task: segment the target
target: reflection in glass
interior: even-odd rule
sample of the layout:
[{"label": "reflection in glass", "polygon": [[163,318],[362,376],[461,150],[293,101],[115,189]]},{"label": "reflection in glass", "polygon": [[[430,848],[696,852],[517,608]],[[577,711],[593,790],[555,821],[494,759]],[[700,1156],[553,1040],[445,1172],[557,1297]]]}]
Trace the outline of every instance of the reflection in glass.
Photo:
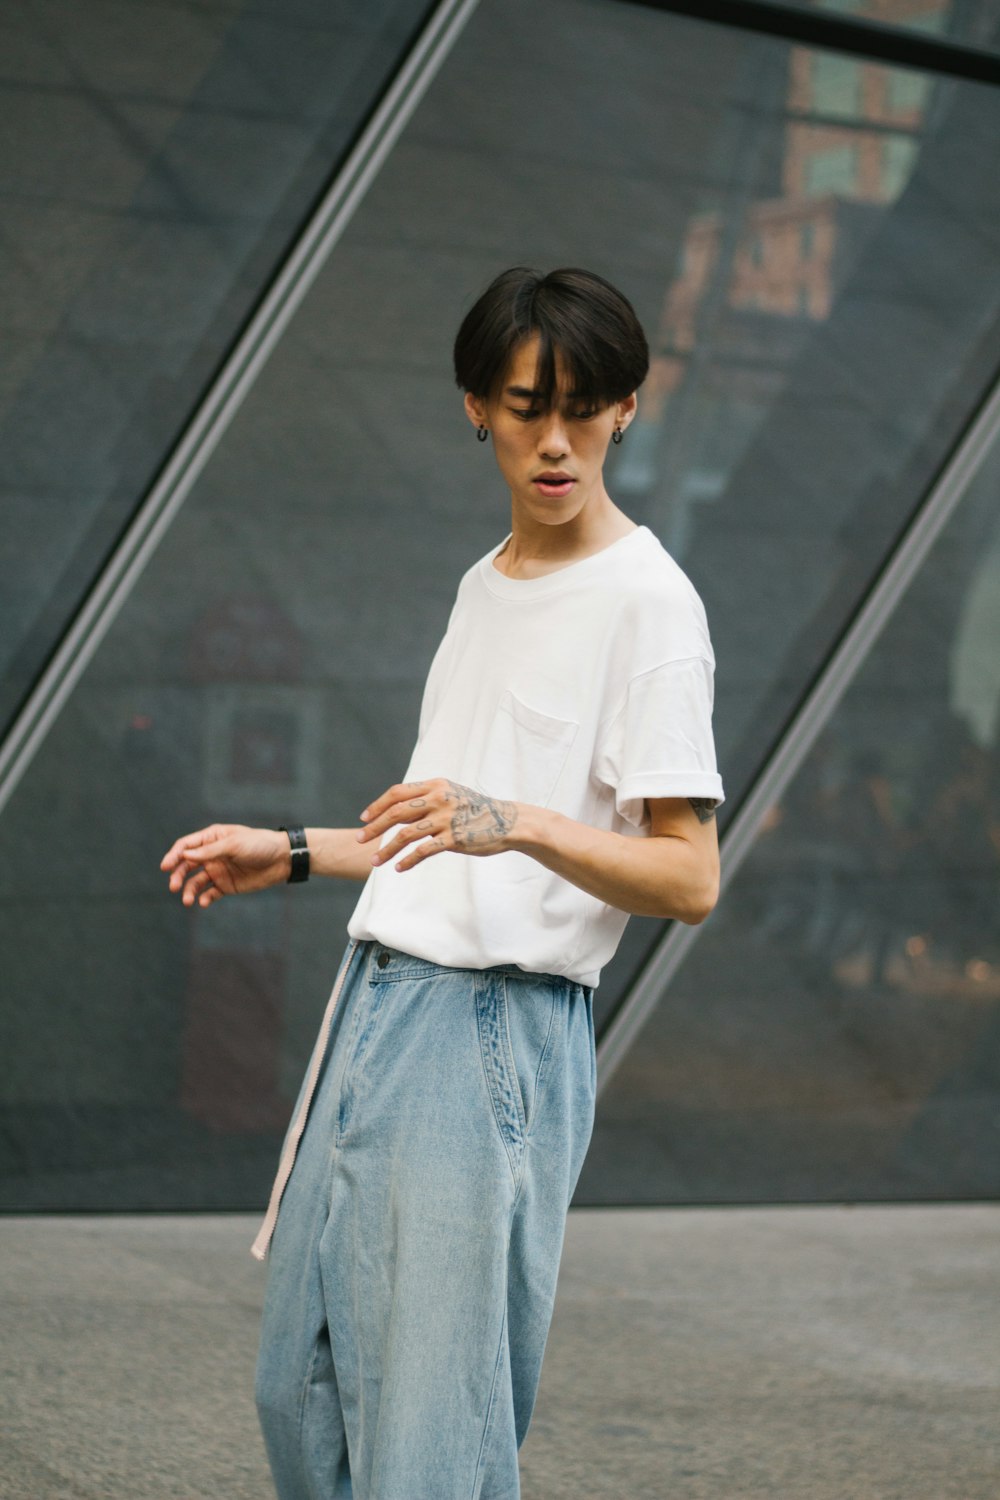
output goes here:
[{"label": "reflection in glass", "polygon": [[[919,123],[890,112],[885,76],[861,67],[859,118],[815,116],[810,53],[789,44],[638,7],[554,0],[532,6],[533,48],[520,39],[521,0],[479,6],[0,818],[0,945],[9,956],[0,1020],[3,1078],[0,1193],[21,1206],[252,1206],[262,1198],[342,946],[356,889],[319,881],[189,914],[168,901],[157,861],[178,832],[216,820],[344,826],[402,772],[412,747],[423,681],[463,571],[508,531],[509,497],[464,417],[450,371],[450,343],[461,311],[504,264],[588,264],[628,290],[656,344],[654,368],[628,436],[608,467],[609,493],[664,540],[704,597],[717,658],[715,732],[728,803],[736,806],[884,560],[1000,359],[1000,289],[995,278],[1000,182],[991,167],[1000,103],[987,88],[933,84]],[[614,1008],[663,924],[634,920],[596,995],[602,1019]],[[805,168],[818,151],[857,146],[857,169],[844,193],[809,194]],[[697,998],[722,1039],[752,1021],[745,997],[717,983]],[[881,175],[883,141],[908,130],[920,145],[907,184],[891,191]],[[724,903],[695,947],[707,951],[728,919]],[[784,1062],[774,1073],[778,1092],[800,1086]],[[56,852],[25,866],[24,848]]]},{"label": "reflection in glass", "polygon": [[1000,475],[999,446],[943,535],[795,780],[771,810],[705,934],[602,1097],[595,1139],[578,1195],[583,1202],[758,1201],[763,1200],[994,1197],[1000,1187],[1000,564],[1000,530],[995,501]]},{"label": "reflection in glass", "polygon": [[746,124],[755,140],[744,146],[755,176],[738,185],[744,197],[692,217],[678,254],[678,271],[664,298],[652,372],[636,426],[636,441],[617,472],[619,486],[633,494],[661,494],[676,555],[685,550],[690,507],[717,499],[775,399],[795,373],[813,324],[827,321],[861,249],[883,213],[903,192],[917,161],[921,128],[933,96],[931,80],[881,65],[793,46],[781,75],[769,74],[785,119],[779,135],[765,118]]},{"label": "reflection in glass", "polygon": [[384,81],[427,7],[418,0],[379,0],[361,7],[338,0],[298,0],[294,6],[243,0],[216,6],[104,0],[99,4],[13,4],[0,20],[0,89],[6,126],[0,139],[0,594],[0,729],[16,709],[122,530]]}]

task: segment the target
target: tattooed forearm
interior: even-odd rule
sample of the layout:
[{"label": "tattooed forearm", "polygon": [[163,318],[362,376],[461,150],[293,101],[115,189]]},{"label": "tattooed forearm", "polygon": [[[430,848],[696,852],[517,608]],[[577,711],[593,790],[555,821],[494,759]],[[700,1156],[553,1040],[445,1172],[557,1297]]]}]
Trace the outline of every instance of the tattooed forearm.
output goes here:
[{"label": "tattooed forearm", "polygon": [[455,809],[451,818],[451,829],[456,848],[469,847],[475,844],[489,843],[503,837],[513,829],[517,819],[517,803],[492,798],[469,787],[449,781],[448,785],[455,800]]},{"label": "tattooed forearm", "polygon": [[701,823],[705,823],[715,816],[715,810],[718,805],[718,799],[704,798],[688,798],[689,802]]}]

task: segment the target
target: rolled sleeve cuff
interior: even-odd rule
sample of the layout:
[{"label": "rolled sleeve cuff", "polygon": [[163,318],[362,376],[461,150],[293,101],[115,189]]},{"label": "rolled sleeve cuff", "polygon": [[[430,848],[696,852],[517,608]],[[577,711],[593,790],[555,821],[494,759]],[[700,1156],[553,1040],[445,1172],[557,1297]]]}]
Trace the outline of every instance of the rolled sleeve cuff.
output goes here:
[{"label": "rolled sleeve cuff", "polygon": [[620,816],[636,827],[642,826],[644,819],[644,800],[652,798],[681,797],[711,798],[721,804],[725,799],[721,776],[718,772],[693,771],[665,773],[649,772],[633,774],[625,778],[616,789],[616,808]]}]

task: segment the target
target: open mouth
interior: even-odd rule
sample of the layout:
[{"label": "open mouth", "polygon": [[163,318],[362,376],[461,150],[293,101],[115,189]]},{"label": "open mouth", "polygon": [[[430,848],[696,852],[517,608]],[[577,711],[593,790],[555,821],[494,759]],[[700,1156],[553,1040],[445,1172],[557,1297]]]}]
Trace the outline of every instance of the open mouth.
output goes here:
[{"label": "open mouth", "polygon": [[575,479],[571,476],[557,472],[538,475],[533,481],[536,488],[544,495],[556,498],[567,495],[575,483]]}]

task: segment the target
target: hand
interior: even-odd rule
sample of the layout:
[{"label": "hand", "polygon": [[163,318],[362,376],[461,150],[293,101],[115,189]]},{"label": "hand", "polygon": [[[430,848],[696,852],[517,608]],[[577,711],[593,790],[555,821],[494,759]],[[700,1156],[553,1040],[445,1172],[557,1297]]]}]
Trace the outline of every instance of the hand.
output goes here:
[{"label": "hand", "polygon": [[205,909],[223,896],[260,890],[287,880],[291,869],[290,843],[287,833],[235,825],[216,824],[179,838],[161,861],[161,869],[170,873],[169,890],[182,893],[182,903],[187,906],[199,905]]},{"label": "hand", "polygon": [[383,864],[411,845],[408,853],[395,867],[402,872],[437,853],[448,851],[477,855],[492,855],[511,847],[507,841],[517,821],[520,805],[512,801],[501,801],[444,778],[394,785],[360,814],[365,825],[356,836],[361,843],[378,837],[397,824],[408,824],[371,858],[373,866]]}]

